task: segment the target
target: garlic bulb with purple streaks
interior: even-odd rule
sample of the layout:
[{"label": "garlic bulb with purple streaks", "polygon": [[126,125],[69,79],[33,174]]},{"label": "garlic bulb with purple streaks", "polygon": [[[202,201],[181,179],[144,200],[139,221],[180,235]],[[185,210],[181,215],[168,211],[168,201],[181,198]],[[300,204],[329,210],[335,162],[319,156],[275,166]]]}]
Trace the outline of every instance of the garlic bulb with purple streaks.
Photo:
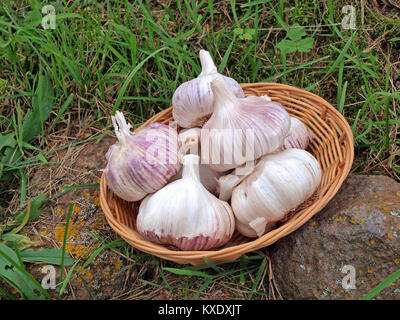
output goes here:
[{"label": "garlic bulb with purple streaks", "polygon": [[211,82],[211,87],[214,94],[214,111],[211,117],[202,128],[201,133],[201,152],[202,162],[210,165],[210,167],[216,171],[225,171],[237,167],[246,162],[254,160],[259,158],[266,154],[273,152],[280,147],[290,128],[290,116],[280,103],[268,101],[266,97],[250,96],[243,98],[237,98],[230,89],[226,82],[221,77]]},{"label": "garlic bulb with purple streaks", "polygon": [[213,93],[210,87],[210,82],[218,77],[223,77],[235,96],[240,97],[244,97],[244,93],[238,82],[231,78],[222,75],[218,72],[209,52],[205,50],[200,50],[200,60],[202,68],[202,71],[198,77],[182,84],[177,88],[173,95],[172,101],[173,109],[173,117],[182,128],[190,128],[203,125],[207,118],[213,111],[213,102],[214,98]]},{"label": "garlic bulb with purple streaks", "polygon": [[118,196],[127,201],[137,201],[145,197],[147,194],[152,193],[162,188],[169,180],[173,176],[177,173],[181,166],[179,159],[177,136],[177,131],[169,126],[159,123],[153,123],[135,132],[130,132],[131,125],[126,122],[122,112],[118,112],[112,118],[113,123],[118,142],[110,147],[106,155],[107,165],[104,171],[105,176],[108,187]]},{"label": "garlic bulb with purple streaks", "polygon": [[282,149],[296,148],[299,149],[306,149],[313,138],[313,134],[309,131],[303,122],[296,118],[290,117],[291,125],[288,136],[285,139],[282,145]]},{"label": "garlic bulb with purple streaks", "polygon": [[232,208],[235,216],[237,230],[244,235],[250,237],[259,237],[272,228],[278,221],[283,219],[290,211],[295,209],[306,200],[315,192],[321,181],[322,173],[319,162],[307,151],[299,149],[287,149],[287,150],[267,155],[262,158],[255,168],[253,172],[249,175],[237,186],[233,190],[231,201]]},{"label": "garlic bulb with purple streaks", "polygon": [[167,185],[155,193],[146,197],[140,205],[136,223],[138,232],[145,238],[153,243],[174,245],[182,250],[206,250],[222,246],[228,242],[234,232],[234,217],[231,209],[227,202],[218,199],[204,188],[200,181],[199,172],[199,155],[184,155],[183,160],[183,167],[182,178]]}]

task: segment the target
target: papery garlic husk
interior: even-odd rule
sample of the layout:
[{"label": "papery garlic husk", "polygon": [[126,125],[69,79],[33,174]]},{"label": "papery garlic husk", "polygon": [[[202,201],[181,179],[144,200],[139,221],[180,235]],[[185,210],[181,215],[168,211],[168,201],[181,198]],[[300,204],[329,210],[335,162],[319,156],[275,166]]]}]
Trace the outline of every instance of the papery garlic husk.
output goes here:
[{"label": "papery garlic husk", "polygon": [[209,52],[205,50],[200,50],[200,58],[202,69],[202,71],[198,77],[182,84],[177,88],[172,97],[173,113],[173,117],[182,128],[191,128],[197,126],[202,126],[213,111],[213,102],[214,98],[213,93],[210,87],[210,82],[218,77],[223,77],[236,97],[244,97],[244,93],[241,87],[237,81],[229,77],[219,74]]},{"label": "papery garlic husk", "polygon": [[[178,136],[178,141],[181,154],[191,154],[200,155],[200,136],[201,128],[196,127],[196,128],[185,129],[181,130]],[[204,187],[210,192],[215,195],[217,194],[218,179],[223,176],[228,174],[228,172],[217,172],[213,170],[206,164],[199,163],[199,170],[200,180]],[[182,167],[176,175],[171,178],[170,182],[180,179],[182,176]]]},{"label": "papery garlic husk", "polygon": [[227,201],[230,199],[234,188],[249,175],[254,171],[259,160],[251,161],[239,167],[234,169],[231,173],[220,176],[217,182],[216,193],[220,200]]},{"label": "papery garlic husk", "polygon": [[201,128],[197,127],[193,127],[195,128],[185,129],[181,130],[178,135],[178,143],[180,150],[182,154],[187,154],[187,153],[199,155],[200,153],[200,142]]},{"label": "papery garlic husk", "polygon": [[262,235],[273,227],[275,223],[283,219],[290,211],[295,209],[314,194],[321,181],[322,173],[320,165],[316,158],[306,151],[298,149],[287,149],[287,150],[264,156],[257,165],[254,171],[232,190],[231,204],[236,218],[236,227],[239,232],[248,237],[258,237]]},{"label": "papery garlic husk", "polygon": [[134,132],[130,132],[131,125],[126,122],[122,112],[118,112],[112,118],[113,123],[118,142],[110,147],[106,154],[107,166],[104,170],[106,181],[109,188],[119,197],[127,201],[137,201],[145,197],[147,194],[152,193],[162,188],[169,180],[173,176],[177,173],[181,166],[179,158],[177,135],[177,131],[169,126],[159,123],[152,123],[145,127]]},{"label": "papery garlic husk", "polygon": [[282,150],[289,149],[289,148],[306,149],[311,141],[313,140],[313,135],[302,121],[294,117],[290,117],[291,123],[289,132],[282,145]]},{"label": "papery garlic husk", "polygon": [[228,203],[220,200],[206,190],[200,181],[198,166],[200,157],[196,155],[185,155],[183,159],[183,169],[182,178],[167,185],[155,193],[146,197],[140,205],[136,223],[138,232],[146,239],[155,243],[173,245],[182,250],[206,250],[219,247],[227,243],[234,233],[234,217],[231,208]]},{"label": "papery garlic husk", "polygon": [[226,171],[239,166],[246,162],[257,159],[268,153],[272,153],[280,147],[290,128],[290,116],[280,103],[268,101],[265,97],[251,96],[244,98],[237,98],[232,92],[227,84],[221,77],[212,82],[211,87],[215,96],[214,107],[214,111],[211,117],[202,128],[201,133],[201,151],[202,163],[210,164],[210,167],[216,171]]},{"label": "papery garlic husk", "polygon": [[272,100],[268,95],[261,95],[263,96],[259,96],[269,102],[273,101]]}]

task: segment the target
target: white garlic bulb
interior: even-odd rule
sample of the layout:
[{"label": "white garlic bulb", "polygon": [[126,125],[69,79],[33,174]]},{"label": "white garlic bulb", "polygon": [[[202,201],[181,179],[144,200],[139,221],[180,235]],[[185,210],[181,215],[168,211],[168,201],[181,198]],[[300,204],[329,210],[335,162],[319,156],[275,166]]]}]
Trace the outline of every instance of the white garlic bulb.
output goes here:
[{"label": "white garlic bulb", "polygon": [[304,123],[295,117],[290,117],[291,124],[288,136],[285,139],[282,145],[282,149],[296,148],[299,149],[306,149],[313,138],[313,134],[308,130]]},{"label": "white garlic bulb", "polygon": [[228,203],[218,199],[204,188],[200,181],[198,168],[199,156],[195,155],[184,155],[183,160],[183,167],[182,178],[167,185],[155,193],[146,197],[140,205],[137,220],[137,230],[143,237],[152,242],[173,245],[182,250],[206,250],[222,246],[228,242],[234,231],[234,216]]},{"label": "white garlic bulb", "polygon": [[233,190],[231,201],[232,208],[235,216],[237,230],[244,235],[250,237],[258,237],[262,235],[273,227],[277,221],[282,220],[290,211],[295,209],[315,192],[321,181],[322,173],[319,162],[307,151],[298,149],[287,149],[287,150],[264,156],[257,165],[253,172],[248,176],[237,186]]},{"label": "white garlic bulb", "polygon": [[122,112],[118,112],[112,118],[113,123],[118,142],[110,147],[106,154],[107,166],[103,171],[105,176],[108,187],[118,196],[127,201],[138,201],[148,194],[156,191],[166,185],[170,178],[176,174],[181,166],[179,159],[178,152],[177,131],[169,126],[159,123],[153,123],[141,129],[130,133],[131,125],[126,122]]},{"label": "white garlic bulb", "polygon": [[172,97],[173,113],[173,117],[182,128],[191,128],[197,126],[202,126],[203,124],[213,111],[213,93],[210,87],[210,82],[218,77],[223,77],[228,84],[235,96],[240,97],[244,97],[244,93],[241,87],[237,81],[231,78],[222,75],[218,72],[209,52],[205,50],[200,50],[200,60],[202,68],[202,71],[198,77],[182,84],[177,88]]},{"label": "white garlic bulb", "polygon": [[221,77],[211,82],[211,87],[214,94],[214,111],[211,117],[202,128],[201,133],[201,152],[202,162],[210,165],[210,167],[216,171],[226,171],[230,169],[235,168],[246,162],[257,159],[266,154],[273,152],[279,148],[289,131],[290,125],[290,116],[280,103],[268,101],[265,97],[251,96],[244,98],[237,98],[232,92],[227,84]]}]

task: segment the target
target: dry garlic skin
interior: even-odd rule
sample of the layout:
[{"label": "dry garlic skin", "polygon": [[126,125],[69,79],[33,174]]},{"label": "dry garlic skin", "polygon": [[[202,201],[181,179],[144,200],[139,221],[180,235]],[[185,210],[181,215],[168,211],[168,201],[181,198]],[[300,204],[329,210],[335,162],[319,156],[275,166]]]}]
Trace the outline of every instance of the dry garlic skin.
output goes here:
[{"label": "dry garlic skin", "polygon": [[[234,217],[231,209],[227,202],[218,199],[204,188],[200,182],[198,168],[198,156],[188,154],[184,159],[182,178],[167,185],[155,193],[146,197],[141,203],[137,219],[137,230],[143,237],[154,243],[174,245],[182,250],[206,250],[222,246],[228,242],[234,232]],[[197,163],[191,162],[194,158]]]},{"label": "dry garlic skin", "polygon": [[313,135],[302,121],[294,117],[290,117],[291,124],[288,136],[285,139],[282,145],[282,149],[296,148],[299,149],[306,149],[313,138]]},{"label": "dry garlic skin", "polygon": [[106,181],[109,188],[119,197],[127,201],[137,201],[143,198],[148,194],[156,191],[163,187],[169,180],[173,176],[177,173],[181,166],[178,157],[178,149],[177,134],[176,130],[160,123],[153,123],[133,133],[130,130],[131,126],[126,122],[121,112],[117,112],[113,120],[118,142],[110,147],[106,155],[107,162],[107,166],[104,170]]},{"label": "dry garlic skin", "polygon": [[295,209],[315,192],[321,181],[322,174],[320,166],[318,162],[311,154],[304,150],[296,149],[289,149],[284,151],[264,156],[257,165],[254,171],[237,186],[233,190],[231,201],[236,220],[236,227],[239,232],[248,237],[255,237],[260,236],[273,227],[276,222],[283,219],[290,211]]},{"label": "dry garlic skin", "polygon": [[213,106],[214,96],[210,86],[211,81],[212,81],[218,77],[223,77],[230,87],[234,94],[238,97],[244,97],[244,93],[241,87],[237,81],[231,78],[224,76],[217,72],[217,69],[208,51],[200,50],[200,62],[201,60],[202,71],[198,77],[182,84],[176,89],[172,98],[173,110],[173,118],[182,128],[190,128],[202,125],[207,117],[213,112]]},{"label": "dry garlic skin", "polygon": [[290,116],[280,103],[269,101],[263,97],[251,96],[244,98],[238,98],[232,93],[224,80],[220,78],[212,82],[212,89],[215,96],[214,111],[211,117],[203,127],[201,133],[201,154],[203,163],[208,163],[213,170],[218,171],[226,171],[230,169],[235,168],[245,163],[259,158],[278,149],[282,144],[284,139],[288,133],[290,128]]}]

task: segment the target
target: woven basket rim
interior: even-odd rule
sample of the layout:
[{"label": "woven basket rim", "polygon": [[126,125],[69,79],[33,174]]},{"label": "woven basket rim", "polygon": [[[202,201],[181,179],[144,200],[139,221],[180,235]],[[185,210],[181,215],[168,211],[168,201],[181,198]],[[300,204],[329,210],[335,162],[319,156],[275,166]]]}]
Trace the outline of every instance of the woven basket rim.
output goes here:
[{"label": "woven basket rim", "polygon": [[[277,228],[270,231],[260,237],[241,244],[214,250],[200,251],[186,251],[172,250],[165,247],[148,241],[142,238],[138,233],[116,219],[107,201],[106,197],[108,190],[104,173],[101,175],[100,192],[100,204],[108,222],[112,229],[130,244],[142,251],[150,253],[161,258],[171,260],[180,263],[185,263],[198,264],[199,259],[203,260],[205,256],[209,259],[217,258],[222,261],[230,261],[235,259],[230,259],[224,260],[224,257],[238,257],[245,253],[265,247],[273,243],[296,230],[324,208],[337,192],[343,183],[350,171],[354,158],[354,140],[351,128],[342,114],[337,110],[327,101],[321,97],[315,94],[296,87],[284,84],[265,82],[260,82],[256,83],[241,83],[242,89],[269,87],[285,94],[285,91],[294,92],[298,93],[308,98],[313,99],[322,105],[325,109],[325,113],[334,118],[336,125],[342,129],[345,140],[348,145],[348,153],[342,163],[340,175],[335,179],[334,184],[326,189],[330,193],[307,207],[308,212],[306,214],[296,215],[290,219],[291,223],[284,223]],[[141,126],[134,130],[138,130],[143,127],[154,121],[154,117],[161,118],[171,112],[172,107],[169,107],[149,119]]]}]

